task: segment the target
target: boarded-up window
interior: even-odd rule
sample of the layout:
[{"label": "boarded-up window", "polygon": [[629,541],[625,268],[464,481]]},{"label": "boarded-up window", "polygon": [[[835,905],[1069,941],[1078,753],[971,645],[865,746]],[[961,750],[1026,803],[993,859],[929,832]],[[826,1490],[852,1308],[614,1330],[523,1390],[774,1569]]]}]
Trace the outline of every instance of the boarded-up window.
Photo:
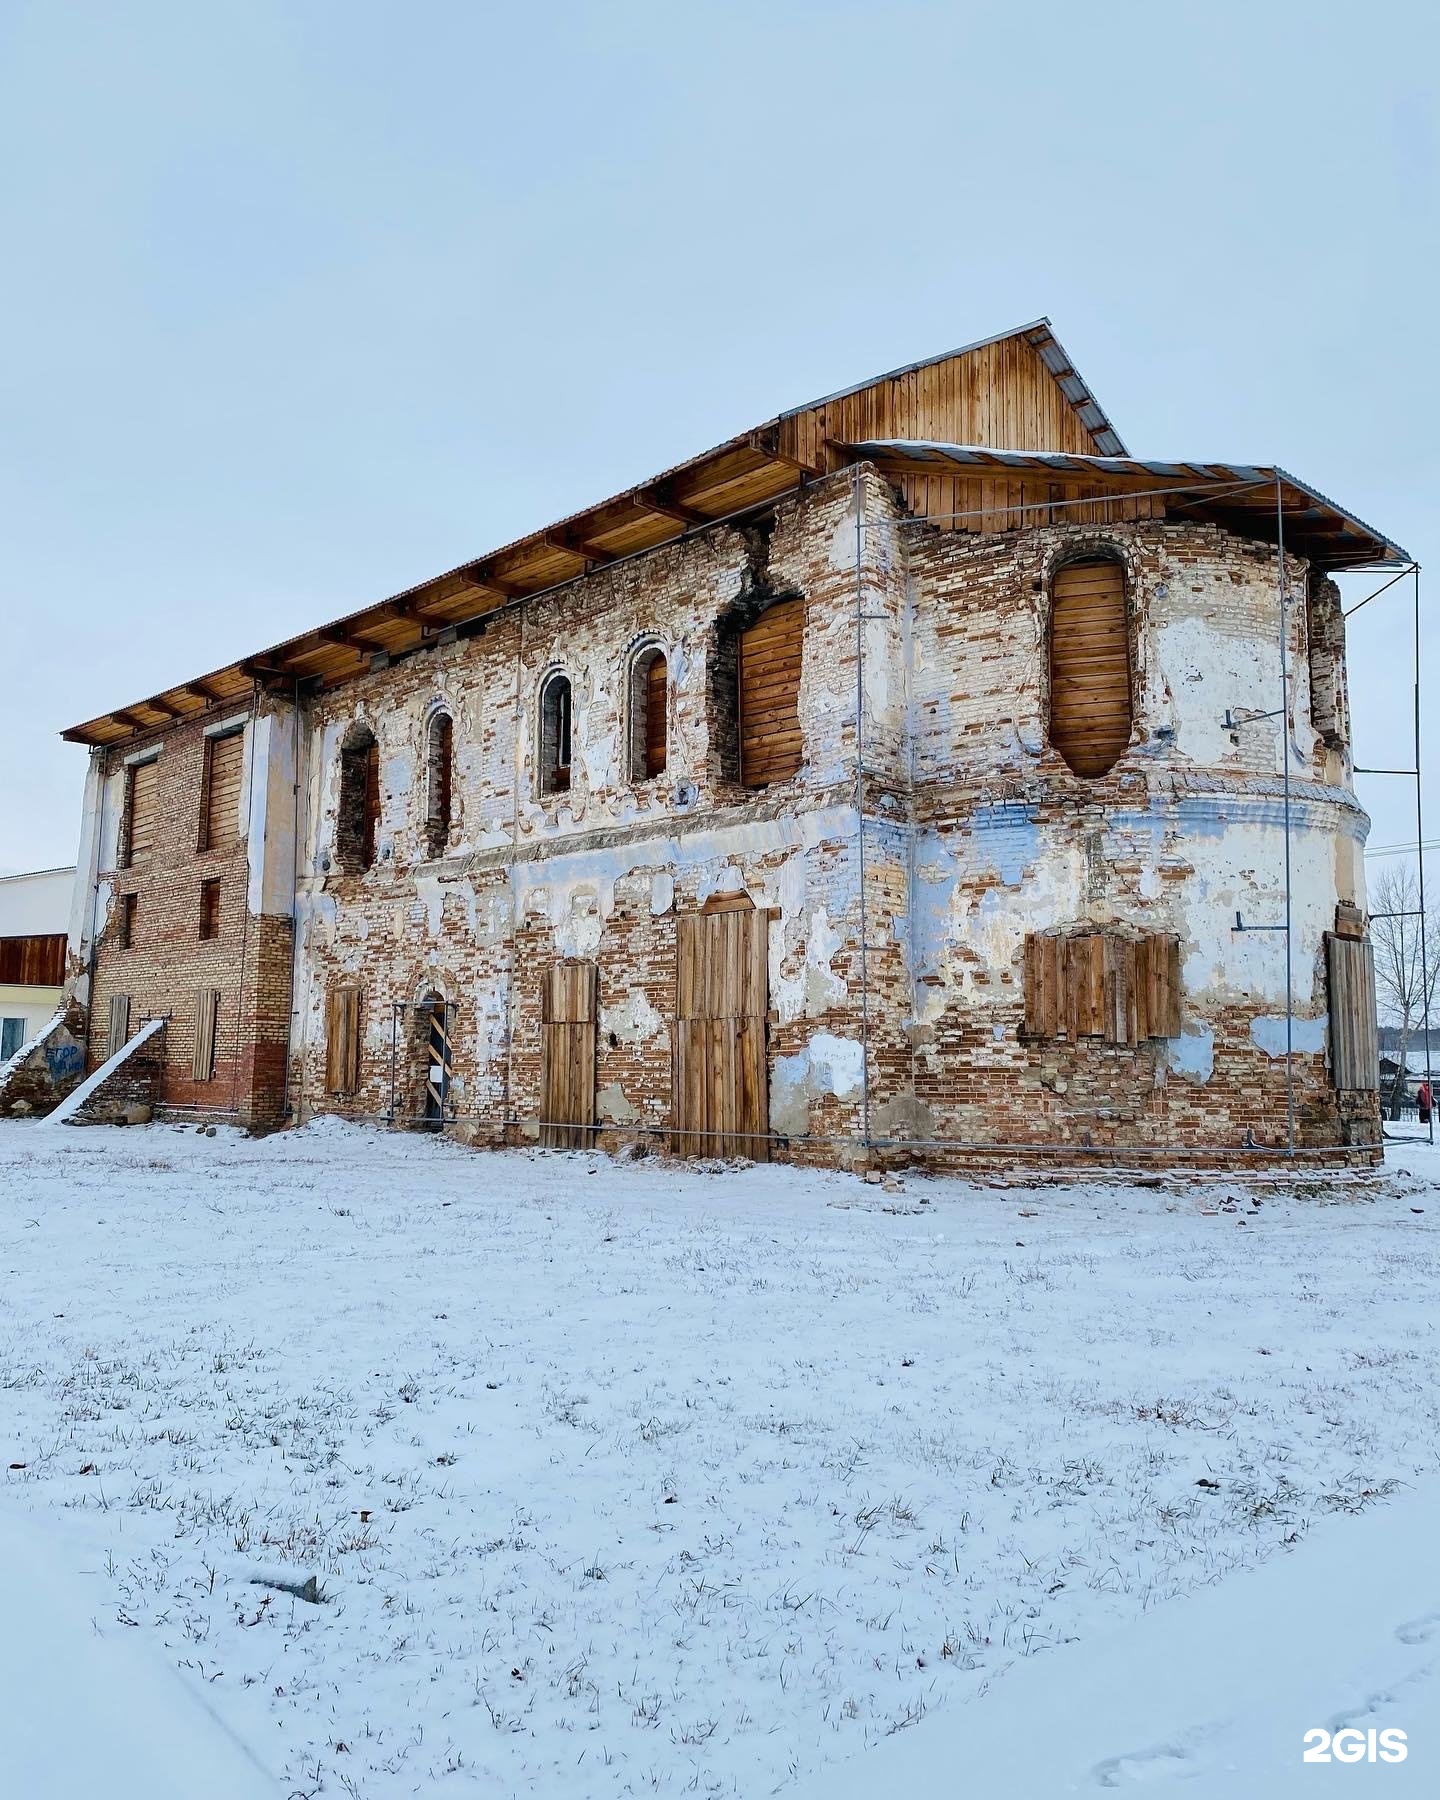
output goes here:
[{"label": "boarded-up window", "polygon": [[629,688],[629,716],[631,779],[638,782],[654,779],[665,771],[667,760],[668,667],[663,651],[651,646],[640,651],[632,661]]},{"label": "boarded-up window", "polygon": [[741,901],[717,911],[677,916],[676,1019],[674,1033],[674,1150],[684,1156],[742,1156],[765,1161],[769,1155],[766,1027],[768,1000],[768,915]]},{"label": "boarded-up window", "polygon": [[636,654],[630,668],[630,780],[650,781],[663,774],[666,763],[666,709],[670,672],[662,651],[651,644]]},{"label": "boarded-up window", "polygon": [[1050,629],[1050,741],[1076,775],[1095,777],[1107,774],[1128,746],[1132,724],[1129,636],[1123,567],[1115,559],[1070,562],[1056,573],[1052,586]]},{"label": "boarded-up window", "polygon": [[129,994],[114,994],[110,997],[108,1020],[108,1041],[106,1051],[106,1061],[116,1056],[128,1040],[131,1002]]},{"label": "boarded-up window", "polygon": [[802,763],[803,744],[799,716],[799,698],[804,622],[804,600],[794,598],[776,602],[740,635],[738,647],[738,690],[740,777],[743,786],[762,787],[795,775]]},{"label": "boarded-up window", "polygon": [[571,786],[572,722],[572,688],[567,676],[555,672],[547,678],[541,690],[539,759],[539,788],[543,794],[567,792]]},{"label": "boarded-up window", "polygon": [[202,940],[218,939],[220,932],[221,880],[214,878],[201,882],[198,938]]},{"label": "boarded-up window", "polygon": [[342,870],[347,873],[358,873],[369,869],[374,863],[380,806],[379,747],[373,733],[363,724],[355,724],[347,732],[340,751],[341,765],[336,840]]},{"label": "boarded-up window", "polygon": [[0,984],[52,987],[63,985],[68,940],[63,933],[0,938]]},{"label": "boarded-up window", "polygon": [[1133,1045],[1149,1039],[1178,1037],[1181,1031],[1179,938],[1154,933],[1135,939],[1113,932],[1094,931],[1069,934],[1028,934],[1025,941],[1025,1035],[1032,1038],[1099,1039],[1114,1045]]},{"label": "boarded-up window", "polygon": [[326,1086],[328,1093],[351,1094],[359,1087],[361,1039],[360,1034],[360,989],[351,987],[330,989],[327,996],[326,1043]]},{"label": "boarded-up window", "polygon": [[196,993],[195,1037],[192,1058],[192,1078],[199,1083],[213,1080],[215,1063],[216,1033],[220,996],[219,989],[206,989]]},{"label": "boarded-up window", "polygon": [[565,960],[547,971],[541,983],[541,1145],[560,1148],[583,1148],[592,1141],[595,1112],[596,964]]},{"label": "boarded-up window", "polygon": [[242,729],[206,739],[206,762],[199,848],[203,851],[231,844],[242,835],[241,817],[244,734]]},{"label": "boarded-up window", "polygon": [[1336,1091],[1373,1091],[1379,1088],[1379,1058],[1373,948],[1369,941],[1327,933],[1327,958],[1329,982],[1329,1034],[1333,1080]]},{"label": "boarded-up window", "polygon": [[128,867],[148,859],[154,844],[158,787],[158,756],[132,766],[128,769],[123,835],[122,866]]},{"label": "boarded-up window", "polygon": [[453,727],[450,715],[440,710],[430,721],[427,750],[426,821],[426,840],[428,853],[433,857],[442,855],[447,848],[452,822],[453,760]]}]

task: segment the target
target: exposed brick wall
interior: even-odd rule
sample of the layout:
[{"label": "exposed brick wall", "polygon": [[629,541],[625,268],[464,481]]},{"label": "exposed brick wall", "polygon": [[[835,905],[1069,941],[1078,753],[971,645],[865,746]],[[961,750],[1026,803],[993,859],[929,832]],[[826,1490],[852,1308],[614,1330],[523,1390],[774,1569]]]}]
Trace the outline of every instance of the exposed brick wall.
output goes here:
[{"label": "exposed brick wall", "polygon": [[[1049,526],[977,537],[908,524],[892,489],[865,471],[816,482],[756,530],[718,526],[493,616],[479,633],[411,656],[306,701],[296,919],[254,916],[243,929],[244,852],[193,852],[201,754],[193,727],[166,736],[160,810],[167,839],[149,867],[112,878],[141,894],[140,942],[126,952],[101,939],[94,1017],[114,990],[134,995],[134,1018],[172,1008],[164,1089],[171,1104],[189,1103],[190,991],[207,984],[223,990],[215,1088],[233,1085],[254,1117],[326,1110],[376,1118],[420,1111],[427,1057],[419,1005],[434,996],[455,1003],[453,1098],[463,1136],[492,1143],[532,1137],[540,1106],[539,988],[557,959],[598,963],[597,1108],[605,1145],[670,1125],[677,914],[740,888],[769,913],[768,1075],[777,1154],[823,1163],[851,1159],[864,1128],[902,1160],[936,1137],[990,1145],[1178,1147],[1180,1154],[1284,1142],[1283,939],[1233,932],[1234,915],[1273,925],[1280,906],[1283,734],[1278,721],[1250,720],[1277,704],[1279,615],[1274,551],[1193,522]],[[1323,937],[1339,900],[1363,902],[1363,817],[1310,713],[1309,569],[1292,558],[1287,621],[1295,903],[1296,1123],[1302,1145],[1373,1140],[1379,1123],[1370,1097],[1336,1098],[1325,1066]],[[1183,1037],[1124,1049],[1024,1039],[1021,959],[1025,932],[1113,924],[1174,934],[1182,943]],[[1081,782],[1047,743],[1049,579],[1066,556],[1101,548],[1124,561],[1135,642],[1133,743],[1107,777]],[[806,753],[799,775],[760,792],[739,787],[733,752],[731,633],[767,596],[791,593],[807,606],[799,707]],[[379,743],[380,806],[374,866],[357,871],[341,812],[340,748],[359,729]],[[653,781],[634,778],[633,656],[658,644],[669,666],[667,769]],[[352,1095],[325,1092],[325,995],[340,984],[362,989],[360,1085]],[[539,693],[556,670],[573,684],[571,787],[542,792]],[[450,835],[438,855],[427,831],[428,723],[439,706],[454,720]],[[214,947],[194,941],[201,875],[225,880],[225,932]],[[857,606],[865,650],[863,891],[856,808]],[[856,547],[854,500],[858,483],[865,527]]]},{"label": "exposed brick wall", "polygon": [[[148,857],[128,868],[115,868],[125,784],[124,759],[114,754],[107,770],[108,846],[102,864],[100,902],[103,922],[96,939],[87,1064],[91,1070],[105,1057],[110,996],[129,994],[132,1035],[148,1017],[167,1017],[162,1061],[152,1097],[160,1106],[234,1114],[250,1123],[273,1124],[282,1114],[290,1010],[292,921],[251,915],[248,840],[244,834],[204,851],[197,850],[205,768],[205,723],[197,720],[151,736],[159,744],[156,840]],[[213,1077],[206,1082],[193,1079],[197,993],[208,988],[220,992]],[[209,879],[220,881],[218,932],[212,939],[200,938],[201,884]],[[121,901],[135,895],[134,938],[127,948],[120,943]],[[264,811],[246,781],[245,810],[260,827]]]},{"label": "exposed brick wall", "polygon": [[165,1027],[135,1050],[83,1100],[68,1122],[75,1125],[111,1124],[124,1121],[128,1109],[138,1106],[154,1109],[162,1099],[166,1076]]}]

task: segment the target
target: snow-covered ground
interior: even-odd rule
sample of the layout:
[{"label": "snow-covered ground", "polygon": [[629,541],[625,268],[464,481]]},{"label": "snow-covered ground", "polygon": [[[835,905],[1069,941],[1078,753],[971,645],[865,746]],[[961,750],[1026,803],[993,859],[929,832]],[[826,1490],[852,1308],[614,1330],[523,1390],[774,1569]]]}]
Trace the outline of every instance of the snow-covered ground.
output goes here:
[{"label": "snow-covered ground", "polygon": [[[57,1610],[91,1619],[107,1653],[168,1660],[202,1706],[220,1758],[239,1741],[278,1779],[255,1793],[392,1796],[440,1788],[549,1795],[905,1791],[1032,1795],[1188,1776],[1185,1793],[1270,1794],[1281,1699],[1410,1733],[1406,1765],[1294,1765],[1295,1790],[1392,1791],[1438,1766],[1429,1645],[1440,1604],[1432,1552],[1401,1607],[1404,1567],[1423,1560],[1440,1487],[1440,1158],[1402,1145],[1383,1180],[1004,1189],[912,1178],[893,1194],[846,1177],[761,1169],[715,1172],[578,1155],[473,1154],[442,1143],[326,1124],[260,1141],[160,1127],[49,1131],[6,1122],[0,1141],[0,1565],[37,1534],[79,1585]],[[1033,1781],[996,1751],[999,1730],[1036,1739],[1109,1668],[1136,1696]],[[1374,1601],[1327,1678],[1310,1589],[1354,1572],[1375,1561]],[[1197,1675],[1233,1627],[1244,1705]],[[64,1577],[12,1589],[0,1571],[8,1634]],[[1154,1718],[1143,1680],[1169,1657],[1182,1703]],[[1269,1640],[1285,1663],[1269,1705],[1258,1645]],[[71,1800],[62,1775],[26,1800]]]}]

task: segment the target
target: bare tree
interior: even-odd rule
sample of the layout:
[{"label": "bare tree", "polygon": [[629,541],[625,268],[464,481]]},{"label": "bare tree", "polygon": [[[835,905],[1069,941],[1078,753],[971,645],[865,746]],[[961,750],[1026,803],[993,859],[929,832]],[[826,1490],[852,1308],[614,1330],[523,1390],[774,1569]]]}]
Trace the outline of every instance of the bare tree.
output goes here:
[{"label": "bare tree", "polygon": [[1370,890],[1371,936],[1374,950],[1377,1003],[1382,1019],[1398,1028],[1397,1071],[1391,1095],[1391,1117],[1398,1117],[1405,1091],[1406,1055],[1411,1036],[1434,1005],[1440,947],[1436,940],[1434,920],[1425,918],[1428,969],[1422,969],[1422,942],[1418,872],[1411,864],[1406,863],[1383,870]]}]

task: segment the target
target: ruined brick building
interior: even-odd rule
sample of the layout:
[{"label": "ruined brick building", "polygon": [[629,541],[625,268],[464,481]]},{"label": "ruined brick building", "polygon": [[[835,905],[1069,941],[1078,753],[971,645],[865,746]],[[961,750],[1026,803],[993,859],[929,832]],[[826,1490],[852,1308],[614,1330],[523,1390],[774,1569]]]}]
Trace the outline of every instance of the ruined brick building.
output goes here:
[{"label": "ruined brick building", "polygon": [[341,620],[70,730],[91,756],[70,947],[71,1018],[94,1071],[157,1019],[139,1068],[156,1103],[270,1124],[326,1112],[448,1129],[476,1143],[625,1144],[845,1163],[867,1155],[1212,1155],[1252,1146],[1346,1153],[1377,1141],[1373,1002],[1361,853],[1368,822],[1354,795],[1337,570],[1401,565],[1400,548],[1281,469],[1133,459],[1044,320],[788,413],[611,500]]}]

